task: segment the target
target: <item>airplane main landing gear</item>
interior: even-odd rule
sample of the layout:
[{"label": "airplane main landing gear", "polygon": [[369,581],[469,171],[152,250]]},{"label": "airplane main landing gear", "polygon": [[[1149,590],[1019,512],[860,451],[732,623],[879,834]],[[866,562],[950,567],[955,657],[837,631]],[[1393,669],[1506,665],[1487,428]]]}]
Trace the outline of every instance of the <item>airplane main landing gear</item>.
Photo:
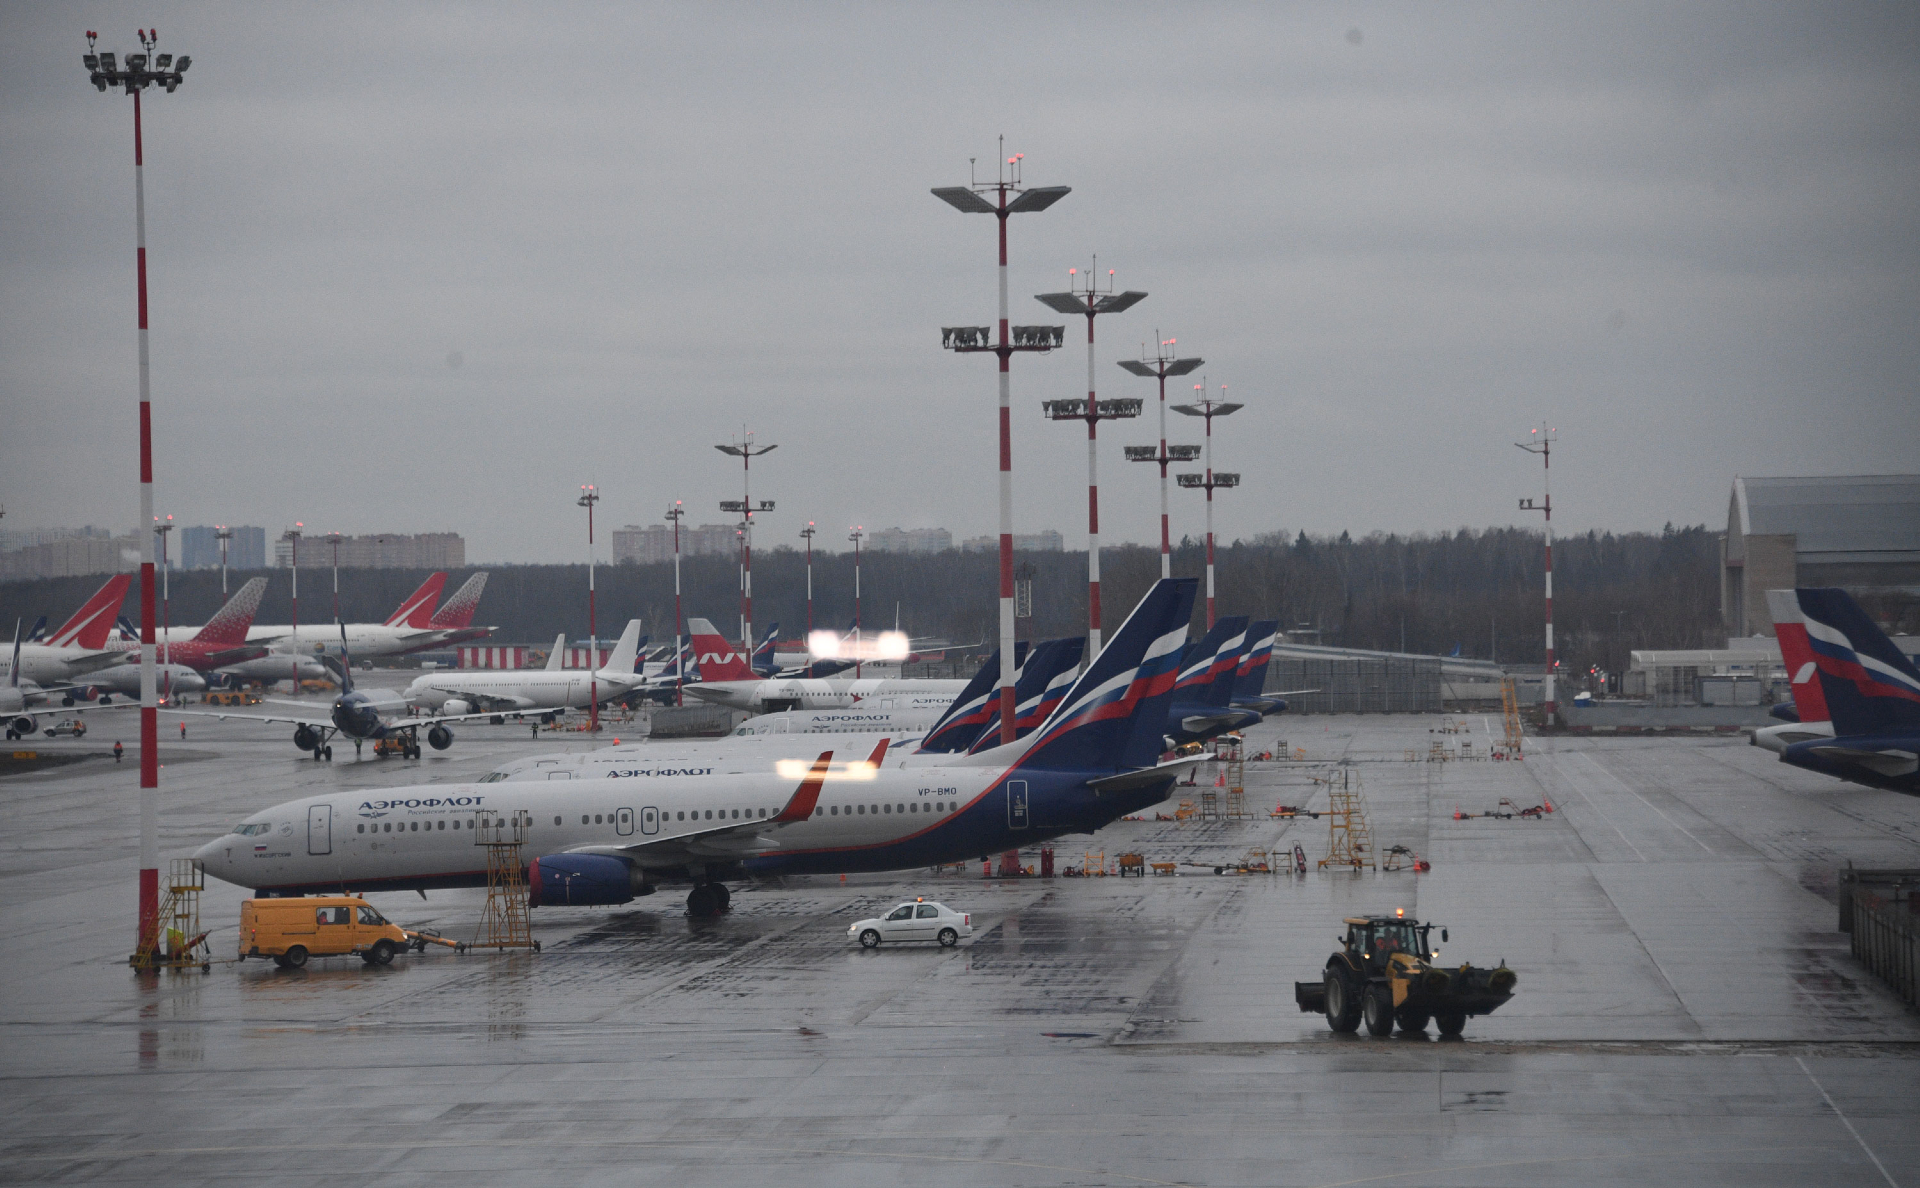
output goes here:
[{"label": "airplane main landing gear", "polygon": [[325,761],[330,763],[333,758],[333,753],[330,745],[327,745],[322,748],[322,752]]},{"label": "airplane main landing gear", "polygon": [[694,887],[687,897],[687,908],[689,915],[701,918],[712,918],[729,911],[730,893],[726,887],[719,883],[706,883]]}]

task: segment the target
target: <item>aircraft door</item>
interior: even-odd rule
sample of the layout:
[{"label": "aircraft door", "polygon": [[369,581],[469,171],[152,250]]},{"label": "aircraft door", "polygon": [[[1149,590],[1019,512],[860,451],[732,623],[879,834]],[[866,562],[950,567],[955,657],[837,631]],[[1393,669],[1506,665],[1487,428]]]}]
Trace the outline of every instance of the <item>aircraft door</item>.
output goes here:
[{"label": "aircraft door", "polygon": [[569,771],[552,771],[547,774],[548,781],[561,780],[572,780],[573,774]]},{"label": "aircraft door", "polygon": [[616,832],[621,835],[631,835],[634,831],[634,811],[630,808],[620,808],[615,815]]},{"label": "aircraft door", "polygon": [[1026,781],[1008,781],[1006,785],[1008,818],[1008,826],[1012,829],[1026,829],[1030,823],[1029,810],[1028,785]]},{"label": "aircraft door", "polygon": [[653,835],[658,832],[660,815],[655,807],[647,806],[640,809],[641,827],[642,834]]},{"label": "aircraft door", "polygon": [[313,855],[329,855],[331,851],[331,805],[314,805],[309,807],[308,828],[308,854]]}]

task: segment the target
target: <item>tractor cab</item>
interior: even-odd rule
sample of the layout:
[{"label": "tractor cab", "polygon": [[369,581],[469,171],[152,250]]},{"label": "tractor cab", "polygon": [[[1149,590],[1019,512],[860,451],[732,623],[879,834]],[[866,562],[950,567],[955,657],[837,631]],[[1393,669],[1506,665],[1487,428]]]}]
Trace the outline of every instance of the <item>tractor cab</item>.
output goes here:
[{"label": "tractor cab", "polygon": [[1394,954],[1404,954],[1413,961],[1427,961],[1437,956],[1430,943],[1431,924],[1422,924],[1415,920],[1396,915],[1346,918],[1343,922],[1349,927],[1344,942],[1347,954],[1357,962],[1365,962],[1377,973],[1384,973]]}]

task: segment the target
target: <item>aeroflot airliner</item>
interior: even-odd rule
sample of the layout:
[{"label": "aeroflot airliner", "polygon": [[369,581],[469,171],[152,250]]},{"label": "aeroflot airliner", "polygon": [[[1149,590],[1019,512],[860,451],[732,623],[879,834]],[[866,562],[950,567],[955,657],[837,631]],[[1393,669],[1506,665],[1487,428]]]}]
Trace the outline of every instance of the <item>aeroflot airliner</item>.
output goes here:
[{"label": "aeroflot airliner", "polygon": [[911,763],[860,743],[785,751],[759,744],[700,760],[637,759],[621,778],[442,785],[369,793],[344,791],[293,801],[253,815],[194,855],[207,873],[267,895],[441,888],[484,884],[486,842],[517,828],[533,855],[527,874],[532,905],[614,905],[651,893],[662,883],[693,883],[687,910],[699,916],[726,909],[725,880],[763,874],[880,871],[962,860],[1101,826],[1166,798],[1175,780],[1195,759],[1159,764],[1165,722],[1195,591],[1193,578],[1160,580],[1043,725],[1019,742],[937,764]]}]

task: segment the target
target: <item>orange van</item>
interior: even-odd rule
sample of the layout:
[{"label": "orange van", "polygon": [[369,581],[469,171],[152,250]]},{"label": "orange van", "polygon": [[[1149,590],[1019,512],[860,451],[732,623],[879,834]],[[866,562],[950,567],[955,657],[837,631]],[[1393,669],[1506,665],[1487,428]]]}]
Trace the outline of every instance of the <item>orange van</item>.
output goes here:
[{"label": "orange van", "polygon": [[359,955],[369,965],[387,965],[409,942],[403,930],[383,918],[368,902],[356,896],[315,896],[311,897],[250,899],[241,904],[239,958],[267,957],[283,968],[303,966],[310,956]]}]

